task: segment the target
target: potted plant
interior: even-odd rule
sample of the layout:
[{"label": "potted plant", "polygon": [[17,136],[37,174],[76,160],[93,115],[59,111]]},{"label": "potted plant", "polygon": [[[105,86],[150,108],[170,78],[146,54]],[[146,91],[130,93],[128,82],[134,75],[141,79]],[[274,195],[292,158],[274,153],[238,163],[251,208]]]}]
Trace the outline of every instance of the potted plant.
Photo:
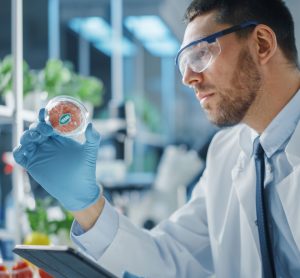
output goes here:
[{"label": "potted plant", "polygon": [[[34,110],[45,104],[47,100],[59,95],[68,95],[83,101],[89,110],[94,106],[99,106],[102,102],[103,93],[104,93],[102,80],[94,77],[80,75],[75,72],[71,63],[66,62],[56,59],[49,59],[44,68],[40,70],[31,70],[26,62],[23,62],[23,79],[24,105],[29,107]],[[7,96],[12,90],[13,60],[11,56],[6,56],[0,63],[0,94],[7,104]],[[10,100],[11,105],[13,105],[13,98],[11,95]]]},{"label": "potted plant", "polygon": [[45,68],[39,72],[39,76],[38,78],[40,86],[40,90],[48,92],[48,99],[52,98],[59,95],[68,95],[78,99],[84,102],[88,109],[94,106],[99,106],[102,102],[102,96],[104,92],[103,87],[103,83],[98,78],[92,77],[83,76],[75,73],[71,64],[66,62],[62,62],[61,60],[51,59],[46,64]]},{"label": "potted plant", "polygon": [[69,241],[68,235],[73,221],[73,217],[70,212],[69,212],[57,204],[56,207],[60,212],[60,217],[56,219],[49,219],[48,211],[51,206],[53,202],[53,198],[48,198],[44,199],[36,199],[36,205],[34,209],[26,209],[26,212],[29,223],[31,229],[31,233],[27,234],[24,240],[24,244],[32,245],[45,245],[49,244],[55,240],[61,244],[71,243]]},{"label": "potted plant", "polygon": [[[13,86],[12,82],[13,72],[13,59],[11,55],[7,55],[2,61],[0,59],[0,90],[1,102],[8,105],[9,106],[13,106],[13,99],[12,92]],[[36,85],[36,77],[34,73],[30,71],[30,69],[28,65],[24,60],[23,63],[23,89],[24,95],[26,95],[33,90],[33,89]]]}]

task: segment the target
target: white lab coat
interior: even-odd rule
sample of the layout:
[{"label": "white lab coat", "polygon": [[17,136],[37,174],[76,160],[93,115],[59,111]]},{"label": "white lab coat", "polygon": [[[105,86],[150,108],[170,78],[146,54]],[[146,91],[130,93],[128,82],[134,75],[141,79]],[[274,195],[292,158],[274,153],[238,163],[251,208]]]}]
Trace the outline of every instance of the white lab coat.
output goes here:
[{"label": "white lab coat", "polygon": [[[135,227],[122,215],[119,219],[119,228],[113,241],[99,260],[99,263],[120,277],[124,270],[147,277],[160,277],[164,278],[175,277],[205,277],[212,276],[229,278],[240,277],[262,277],[258,232],[255,222],[256,218],[255,199],[255,170],[253,158],[249,158],[246,164],[244,154],[240,149],[238,136],[239,132],[244,126],[240,125],[222,131],[215,137],[210,147],[207,160],[207,166],[204,174],[194,191],[192,200],[151,232],[145,232]],[[286,149],[287,157],[293,168],[293,172],[276,186],[290,228],[298,249],[300,250],[300,158],[300,123],[297,127]]]}]

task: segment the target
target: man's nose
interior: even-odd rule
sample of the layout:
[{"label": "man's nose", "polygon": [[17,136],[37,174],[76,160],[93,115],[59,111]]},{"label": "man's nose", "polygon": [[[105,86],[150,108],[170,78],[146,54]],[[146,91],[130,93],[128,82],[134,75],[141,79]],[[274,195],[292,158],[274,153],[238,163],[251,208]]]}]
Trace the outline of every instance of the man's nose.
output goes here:
[{"label": "man's nose", "polygon": [[203,72],[196,72],[194,71],[187,65],[185,70],[182,76],[182,83],[187,86],[191,86],[196,83],[202,82],[203,80]]}]

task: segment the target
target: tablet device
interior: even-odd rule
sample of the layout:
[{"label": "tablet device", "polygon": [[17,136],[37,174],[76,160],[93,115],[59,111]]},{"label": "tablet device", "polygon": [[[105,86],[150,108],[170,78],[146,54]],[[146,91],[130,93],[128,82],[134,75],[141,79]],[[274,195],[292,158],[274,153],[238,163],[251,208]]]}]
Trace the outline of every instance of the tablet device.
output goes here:
[{"label": "tablet device", "polygon": [[38,267],[41,268],[56,278],[117,278],[117,277],[105,269],[100,266],[95,262],[91,259],[82,254],[81,252],[77,251],[71,247],[65,246],[55,246],[21,245],[16,245],[13,252],[20,256],[29,261]]}]

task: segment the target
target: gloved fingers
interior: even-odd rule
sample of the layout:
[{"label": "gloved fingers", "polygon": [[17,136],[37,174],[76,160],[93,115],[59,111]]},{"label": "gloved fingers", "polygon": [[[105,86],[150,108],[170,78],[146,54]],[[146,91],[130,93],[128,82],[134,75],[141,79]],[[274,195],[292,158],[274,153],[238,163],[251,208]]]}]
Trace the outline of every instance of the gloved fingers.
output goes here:
[{"label": "gloved fingers", "polygon": [[32,127],[24,132],[20,140],[21,145],[25,145],[33,143],[40,144],[46,141],[50,135],[51,136],[53,133],[53,128],[45,123],[46,122],[40,122],[38,123],[37,123],[36,127]]},{"label": "gloved fingers", "polygon": [[45,122],[45,108],[41,108],[39,111],[39,115],[38,118],[40,122]]},{"label": "gloved fingers", "polygon": [[27,163],[28,158],[26,154],[26,150],[25,150],[24,146],[20,145],[16,147],[13,150],[13,156],[16,162],[25,168]]},{"label": "gloved fingers", "polygon": [[37,127],[38,123],[37,121],[35,122],[34,122],[30,124],[29,129],[35,129]]},{"label": "gloved fingers", "polygon": [[23,134],[20,141],[21,145],[26,145],[33,142],[36,143],[40,144],[46,140],[47,140],[47,137],[52,136],[54,132],[52,127],[50,125],[46,124],[44,118],[45,110],[43,107],[39,112],[39,121],[35,122],[30,125],[29,130],[26,130]]},{"label": "gloved fingers", "polygon": [[29,129],[24,132],[20,140],[21,145],[25,146],[25,145],[36,142],[37,144],[41,139],[42,135],[34,129]]},{"label": "gloved fingers", "polygon": [[33,157],[37,149],[37,145],[33,143],[31,144],[29,144],[27,145],[25,150],[24,153],[23,153],[26,158],[26,163]]},{"label": "gloved fingers", "polygon": [[21,159],[23,158],[22,156],[26,157],[27,159],[32,157],[36,151],[37,149],[37,145],[35,143],[31,143],[26,145],[25,146],[20,144],[20,145],[15,148],[14,148],[13,152],[17,153],[16,154],[16,156],[20,157]]},{"label": "gloved fingers", "polygon": [[34,143],[30,144],[29,143],[26,147],[26,156],[29,157],[28,155],[31,154],[29,155],[33,155],[35,152],[37,148],[37,145]]},{"label": "gloved fingers", "polygon": [[93,127],[92,123],[89,123],[85,131],[86,142],[85,143],[86,146],[97,147],[99,146],[100,142],[100,135]]},{"label": "gloved fingers", "polygon": [[142,278],[144,277],[134,275],[126,271],[123,273],[123,278]]},{"label": "gloved fingers", "polygon": [[56,133],[54,133],[52,137],[58,145],[62,146],[66,149],[65,150],[69,149],[70,150],[75,150],[73,149],[79,146],[77,145],[81,145],[78,142],[70,138],[60,135]]},{"label": "gloved fingers", "polygon": [[44,120],[45,114],[45,108],[41,108],[39,111],[38,117],[38,121],[34,122],[31,125],[30,123],[29,129],[33,129],[37,127],[40,122],[45,122],[45,118]]},{"label": "gloved fingers", "polygon": [[46,137],[48,137],[54,134],[54,131],[52,127],[44,122],[40,122],[37,124],[36,131],[38,132],[42,135]]}]

